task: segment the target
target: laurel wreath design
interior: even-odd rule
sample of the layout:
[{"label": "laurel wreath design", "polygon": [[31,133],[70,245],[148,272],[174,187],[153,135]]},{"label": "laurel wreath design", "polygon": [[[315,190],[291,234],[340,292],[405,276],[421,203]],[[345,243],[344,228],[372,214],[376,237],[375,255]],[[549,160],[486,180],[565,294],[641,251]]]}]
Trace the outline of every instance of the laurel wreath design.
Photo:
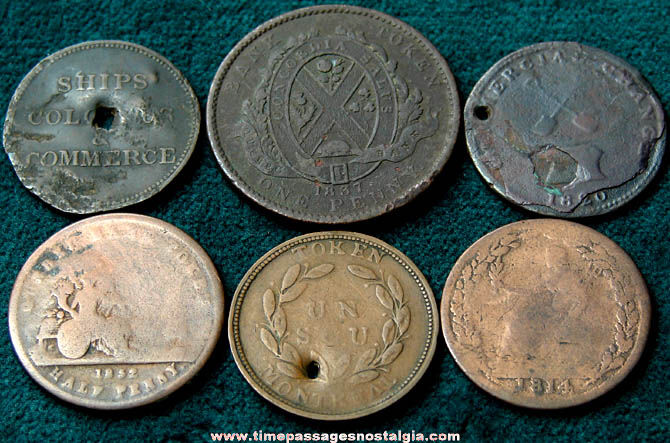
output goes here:
[{"label": "laurel wreath design", "polygon": [[366,281],[365,287],[375,286],[375,295],[380,304],[390,312],[390,318],[383,325],[381,337],[383,345],[381,349],[377,346],[371,348],[363,353],[358,360],[353,373],[347,381],[355,384],[367,382],[374,380],[383,372],[388,372],[388,366],[396,360],[401,353],[404,346],[403,342],[410,324],[411,318],[410,312],[404,297],[404,291],[397,277],[389,273],[385,282],[383,270],[379,268],[379,276],[372,270],[366,267],[352,264],[347,266],[347,270],[353,275]]},{"label": "laurel wreath design", "polygon": [[484,277],[488,277],[489,281],[494,284],[500,279],[504,266],[504,257],[513,249],[521,246],[520,231],[507,234],[489,246],[487,255],[482,257],[479,253],[468,263],[464,266],[455,284],[455,291],[450,301],[451,323],[451,328],[455,338],[464,348],[478,354],[485,368],[483,375],[492,382],[496,383],[491,374],[492,370],[489,365],[490,358],[487,351],[483,349],[481,336],[465,307],[466,298],[468,293],[472,293],[474,286]]},{"label": "laurel wreath design", "polygon": [[628,358],[636,340],[640,315],[636,301],[625,289],[627,281],[626,276],[618,272],[614,264],[616,260],[600,245],[592,242],[588,245],[580,245],[577,249],[581,256],[589,265],[589,271],[598,276],[606,278],[613,291],[613,298],[616,304],[616,323],[614,329],[614,340],[602,354],[599,363],[595,366],[592,376],[586,381],[587,385],[595,386],[610,373],[617,370],[623,366]]},{"label": "laurel wreath design", "polygon": [[[306,290],[306,284],[299,284],[306,280],[314,280],[319,279],[331,273],[335,266],[326,262],[310,269],[307,265],[296,264],[289,267],[283,277],[279,291],[268,288],[262,296],[262,305],[266,322],[260,328],[260,339],[267,349],[274,354],[277,361],[275,366],[280,373],[292,378],[303,378],[307,377],[304,364],[300,355],[295,347],[287,341],[284,340],[287,334],[287,321],[283,305],[297,299]],[[316,351],[312,351],[312,358],[322,364],[323,358]],[[321,371],[320,378],[327,374]]]}]

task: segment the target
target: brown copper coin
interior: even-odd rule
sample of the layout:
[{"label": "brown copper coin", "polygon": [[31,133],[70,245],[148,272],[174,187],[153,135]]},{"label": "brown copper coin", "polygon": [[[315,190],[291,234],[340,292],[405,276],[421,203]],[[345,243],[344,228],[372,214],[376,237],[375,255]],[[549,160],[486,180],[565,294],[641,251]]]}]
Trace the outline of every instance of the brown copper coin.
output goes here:
[{"label": "brown copper coin", "polygon": [[443,332],[449,348],[457,363],[476,384],[494,396],[519,406],[546,409],[574,406],[591,400],[610,390],[628,374],[639,359],[648,333],[650,320],[650,301],[644,280],[630,257],[614,242],[593,229],[568,221],[546,219],[521,221],[504,226],[479,239],[459,258],[447,280],[441,306]]},{"label": "brown copper coin", "polygon": [[459,128],[460,112],[458,92],[454,78],[445,60],[427,39],[404,22],[380,12],[349,5],[320,5],[300,9],[278,16],[256,28],[239,42],[224,59],[212,83],[207,104],[207,129],[214,154],[223,171],[237,188],[253,200],[270,210],[294,219],[320,223],[348,223],[379,216],[407,203],[428,187],[450,157]]},{"label": "brown copper coin", "polygon": [[635,68],[622,59],[599,49],[571,42],[543,42],[526,47],[506,56],[489,69],[474,87],[464,107],[464,122],[467,145],[475,166],[492,189],[511,202],[531,211],[555,217],[584,217],[607,213],[625,204],[639,194],[651,181],[659,169],[667,138],[667,130],[661,101],[647,82]]},{"label": "brown copper coin", "polygon": [[290,412],[314,419],[337,420],[356,418],[375,412],[398,400],[417,383],[433,357],[438,331],[437,313],[433,294],[425,278],[412,262],[398,250],[373,237],[347,232],[320,232],[297,237],[274,248],[257,261],[242,279],[233,299],[229,319],[229,337],[232,351],[240,371],[256,391],[272,403]]},{"label": "brown copper coin", "polygon": [[83,406],[100,409],[120,409],[146,404],[166,396],[191,379],[209,357],[220,334],[223,317],[223,289],[213,264],[203,249],[190,237],[172,225],[150,217],[128,214],[114,214],[89,218],[64,228],[46,241],[32,254],[20,272],[13,289],[9,305],[9,326],[12,343],[21,362],[31,376],[48,391],[64,400]]}]

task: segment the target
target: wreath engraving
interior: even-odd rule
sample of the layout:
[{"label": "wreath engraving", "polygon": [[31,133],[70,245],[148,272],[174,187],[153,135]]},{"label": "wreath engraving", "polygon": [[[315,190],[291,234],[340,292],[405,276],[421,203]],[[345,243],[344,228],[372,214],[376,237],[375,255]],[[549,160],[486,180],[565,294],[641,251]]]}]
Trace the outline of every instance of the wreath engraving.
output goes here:
[{"label": "wreath engraving", "polygon": [[393,274],[389,274],[384,282],[384,276],[383,269],[379,269],[379,276],[369,268],[357,265],[348,265],[347,270],[353,275],[366,281],[365,287],[375,286],[375,297],[381,305],[390,312],[390,318],[383,325],[381,337],[383,345],[381,349],[376,346],[368,350],[361,355],[356,364],[353,375],[349,377],[348,381],[355,384],[367,382],[374,380],[383,372],[388,372],[388,366],[394,362],[402,352],[404,346],[403,342],[406,336],[411,320],[410,312],[404,297],[404,291],[399,281]]},{"label": "wreath engraving", "polygon": [[601,382],[613,371],[620,369],[625,363],[628,358],[637,338],[639,320],[640,316],[636,301],[625,290],[628,282],[626,277],[616,270],[614,265],[615,259],[600,244],[593,243],[576,247],[583,259],[589,264],[589,271],[597,276],[606,278],[613,292],[612,297],[616,305],[616,320],[613,337],[613,341],[610,345],[601,355],[600,360],[593,369],[593,373],[586,382],[588,386],[594,387]]},{"label": "wreath engraving", "polygon": [[[315,280],[330,274],[335,266],[326,262],[310,269],[307,265],[296,264],[289,267],[284,275],[278,292],[269,287],[262,296],[262,305],[266,322],[260,328],[260,339],[267,349],[274,354],[276,361],[276,367],[279,372],[291,378],[307,378],[305,366],[300,355],[295,347],[285,339],[287,335],[287,321],[283,305],[297,299],[306,290],[306,284],[299,284],[306,280]],[[327,367],[324,360],[316,351],[312,351],[310,356],[321,365],[320,378],[325,379],[328,375]]]}]

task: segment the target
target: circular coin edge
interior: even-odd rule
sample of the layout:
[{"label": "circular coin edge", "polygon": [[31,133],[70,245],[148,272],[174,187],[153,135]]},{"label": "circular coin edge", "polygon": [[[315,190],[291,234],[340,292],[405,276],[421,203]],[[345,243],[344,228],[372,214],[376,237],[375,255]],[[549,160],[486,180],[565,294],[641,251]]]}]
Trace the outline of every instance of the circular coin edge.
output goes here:
[{"label": "circular coin edge", "polygon": [[[239,371],[255,391],[271,403],[280,408],[292,413],[306,418],[332,421],[354,419],[369,415],[379,411],[394,403],[406,395],[419,381],[427,370],[434,356],[437,344],[440,326],[438,309],[433,292],[424,275],[412,261],[400,251],[383,241],[368,235],[347,231],[321,231],[297,236],[278,245],[259,258],[244,275],[237,288],[231,302],[228,320],[228,335],[230,348]],[[332,239],[355,240],[367,242],[371,245],[385,249],[388,254],[407,271],[414,274],[413,278],[422,288],[423,301],[427,311],[429,334],[418,364],[413,368],[411,377],[396,394],[379,401],[372,407],[344,414],[330,414],[310,412],[293,405],[266,389],[254,379],[253,368],[243,362],[238,347],[239,339],[239,312],[247,289],[263,268],[273,260],[288,251],[292,246],[316,239]]]},{"label": "circular coin edge", "polygon": [[[244,36],[228,53],[218,68],[209,90],[206,109],[206,123],[208,136],[212,150],[219,165],[229,180],[246,196],[259,205],[277,214],[301,221],[325,224],[351,223],[370,219],[381,215],[386,212],[403,206],[423,191],[442,170],[453,152],[461,122],[460,97],[454,76],[446,60],[437,49],[423,34],[407,23],[380,11],[352,5],[319,5],[306,7],[284,13],[263,23]],[[446,89],[452,100],[453,125],[450,132],[445,135],[446,143],[441,147],[444,154],[431,172],[419,183],[411,187],[405,194],[391,202],[357,216],[354,215],[340,219],[333,216],[310,214],[277,203],[265,197],[248,185],[228,160],[219,138],[216,122],[216,107],[221,86],[232,65],[246,47],[272,29],[289,21],[312,15],[336,13],[360,15],[388,22],[392,26],[402,28],[418,39],[433,56],[433,60],[443,72],[447,84]]]},{"label": "circular coin edge", "polygon": [[[551,410],[578,406],[590,402],[612,390],[631,373],[641,358],[645,348],[651,322],[651,301],[648,289],[644,278],[634,262],[627,252],[613,240],[592,228],[572,221],[561,219],[526,219],[501,226],[479,238],[462,253],[456,261],[446,281],[442,294],[440,310],[442,334],[452,357],[464,374],[479,388],[498,399],[514,405],[531,409]],[[526,227],[539,224],[545,224],[554,222],[579,227],[583,231],[600,239],[607,243],[607,247],[621,252],[624,264],[633,271],[632,277],[637,279],[644,291],[637,299],[641,307],[639,336],[627,360],[617,373],[606,382],[575,399],[562,402],[557,402],[552,405],[536,405],[496,391],[478,380],[472,370],[465,367],[460,357],[461,353],[457,352],[454,347],[454,339],[448,325],[451,319],[451,315],[447,310],[450,303],[455,282],[454,271],[462,258],[481,246],[484,242],[507,230],[517,227]]]},{"label": "circular coin edge", "polygon": [[[37,384],[50,394],[70,403],[92,409],[107,410],[129,409],[146,405],[165,398],[191,380],[202,368],[210,358],[219,340],[223,326],[224,316],[224,293],[223,286],[215,266],[206,251],[189,235],[179,228],[165,221],[149,216],[127,213],[114,213],[101,215],[87,218],[64,227],[52,235],[38,246],[30,255],[20,270],[11,292],[8,310],[8,322],[11,342],[15,353],[23,367]],[[137,401],[128,401],[113,403],[83,399],[62,390],[57,390],[51,382],[37,370],[22,345],[20,329],[17,323],[17,316],[20,291],[29,273],[32,264],[50,241],[66,232],[89,224],[110,219],[130,220],[157,228],[161,228],[192,249],[194,257],[201,261],[212,288],[212,317],[213,330],[208,341],[191,367],[177,379],[166,389],[141,398]]]}]

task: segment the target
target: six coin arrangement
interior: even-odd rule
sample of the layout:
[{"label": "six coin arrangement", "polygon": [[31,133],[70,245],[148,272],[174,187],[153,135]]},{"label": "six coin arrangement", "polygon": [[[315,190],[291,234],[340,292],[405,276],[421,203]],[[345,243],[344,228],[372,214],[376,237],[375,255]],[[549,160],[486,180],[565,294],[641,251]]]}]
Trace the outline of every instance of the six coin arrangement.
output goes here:
[{"label": "six coin arrangement", "polygon": [[[285,242],[262,256],[243,277],[232,299],[228,322],[230,348],[241,373],[258,393],[284,410],[314,419],[341,420],[365,416],[396,402],[418,382],[434,355],[441,321],[444,338],[457,364],[480,388],[509,403],[534,408],[561,408],[587,402],[612,388],[630,372],[642,353],[650,322],[650,301],[643,278],[628,255],[611,240],[590,228],[558,218],[515,222],[483,236],[458,259],[445,284],[439,317],[431,288],[417,267],[399,250],[371,236],[339,231],[310,233]],[[261,25],[238,43],[223,61],[212,83],[207,105],[207,129],[214,154],[231,182],[253,200],[272,211],[299,220],[324,223],[345,223],[371,218],[403,205],[427,187],[449,158],[458,132],[461,112],[455,81],[443,57],[421,34],[401,21],[377,11],[349,6],[316,6],[290,12]],[[20,362],[38,383],[60,398],[86,407],[110,409],[134,407],[161,399],[187,382],[204,364],[219,337],[223,322],[223,288],[210,258],[192,238],[167,222],[134,214],[110,214],[87,218],[58,231],[32,254],[20,272],[11,295],[8,314],[11,339]],[[658,170],[666,140],[664,114],[657,96],[636,70],[611,54],[575,43],[555,42],[531,45],[502,58],[480,79],[465,104],[464,121],[468,150],[483,179],[504,198],[531,211],[558,217],[579,217],[609,212],[639,194]],[[42,200],[61,211],[86,214],[126,207],[155,195],[182,169],[194,147],[200,124],[199,103],[185,79],[170,62],[147,48],[120,41],[93,41],[66,48],[42,60],[21,82],[10,104],[4,128],[4,147],[21,182]]]}]

